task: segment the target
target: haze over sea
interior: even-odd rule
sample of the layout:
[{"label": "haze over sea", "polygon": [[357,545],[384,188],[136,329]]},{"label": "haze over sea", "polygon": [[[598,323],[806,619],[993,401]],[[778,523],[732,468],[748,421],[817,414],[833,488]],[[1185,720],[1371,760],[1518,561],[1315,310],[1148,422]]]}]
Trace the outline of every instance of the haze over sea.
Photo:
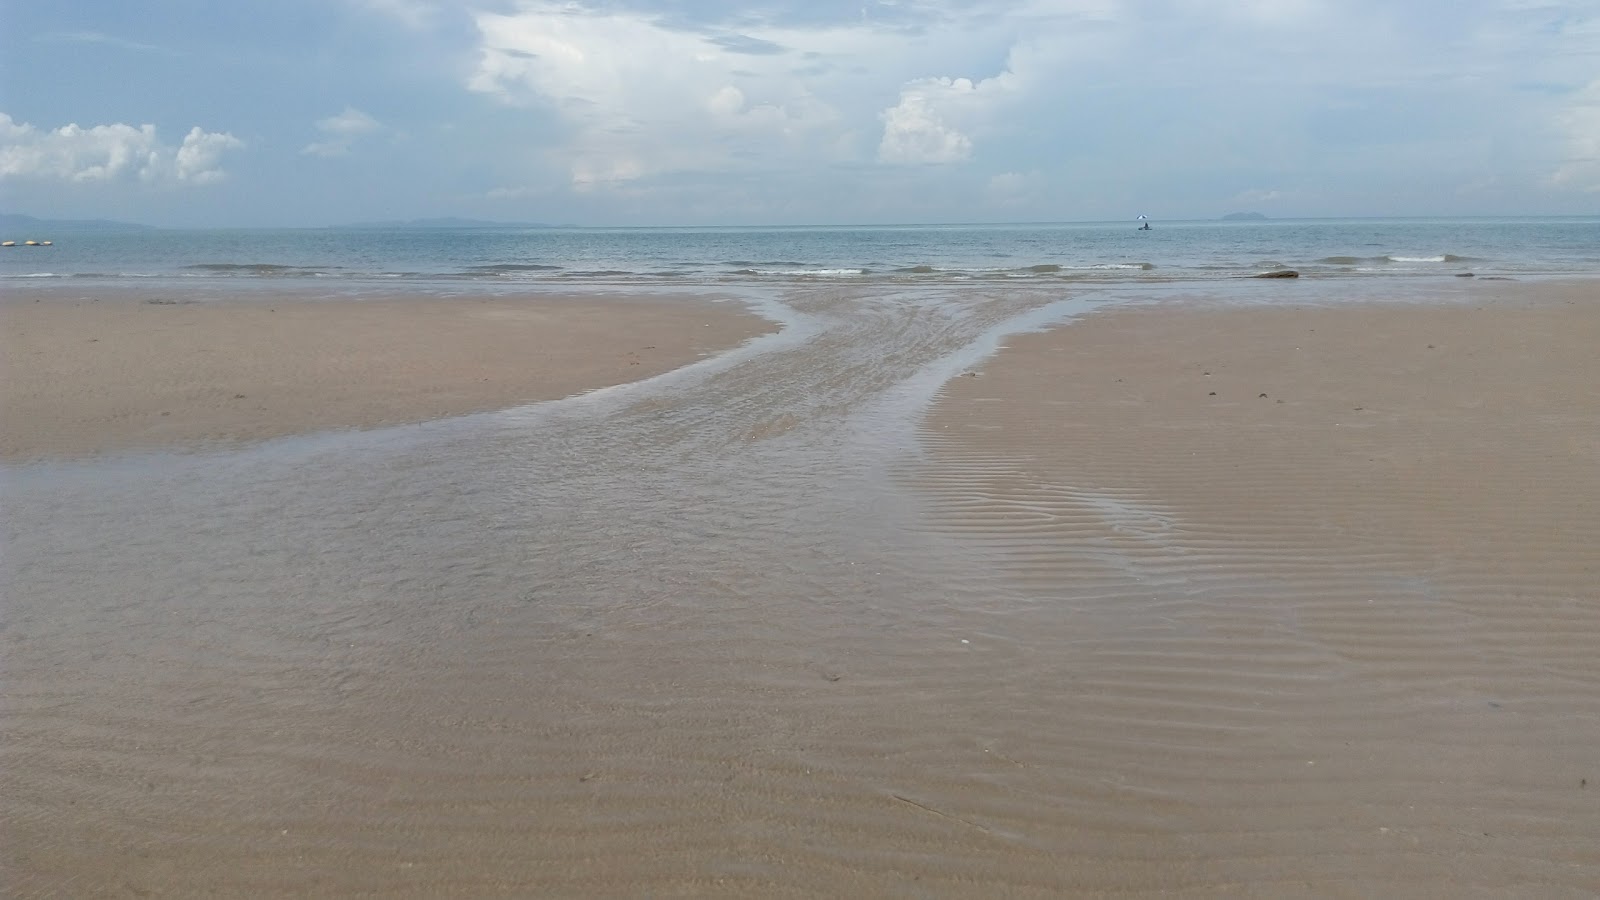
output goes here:
[{"label": "haze over sea", "polygon": [[11,247],[0,253],[0,279],[83,279],[153,288],[151,281],[181,280],[192,286],[225,278],[232,289],[259,282],[283,286],[283,280],[324,279],[332,291],[361,290],[366,286],[428,292],[517,290],[534,283],[726,284],[829,280],[852,283],[881,282],[983,281],[1001,279],[1146,283],[1224,279],[1290,268],[1312,278],[1478,274],[1532,278],[1600,272],[1600,217],[1538,218],[1338,219],[1156,222],[1152,231],[1140,231],[1130,222],[996,225],[890,225],[865,227],[527,228],[523,227],[256,229],[88,231],[5,236],[16,240],[54,238],[50,247]]}]

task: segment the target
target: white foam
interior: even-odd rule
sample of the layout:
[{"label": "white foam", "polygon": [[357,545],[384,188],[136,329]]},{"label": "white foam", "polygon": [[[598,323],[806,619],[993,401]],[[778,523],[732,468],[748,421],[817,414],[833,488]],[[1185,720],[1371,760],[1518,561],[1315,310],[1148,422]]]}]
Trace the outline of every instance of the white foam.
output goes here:
[{"label": "white foam", "polygon": [[852,268],[848,269],[842,268],[832,269],[812,269],[778,270],[756,269],[757,274],[768,275],[797,276],[857,276],[867,274],[866,270]]}]

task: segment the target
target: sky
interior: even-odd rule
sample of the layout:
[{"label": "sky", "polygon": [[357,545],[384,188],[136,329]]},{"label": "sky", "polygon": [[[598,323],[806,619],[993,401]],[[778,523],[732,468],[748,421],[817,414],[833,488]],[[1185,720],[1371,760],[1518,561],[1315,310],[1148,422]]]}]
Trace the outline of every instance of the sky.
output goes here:
[{"label": "sky", "polygon": [[1591,215],[1600,212],[1600,0],[775,0],[766,4],[723,0],[148,0],[0,1],[0,211],[54,218],[108,218],[171,226],[309,226],[446,216],[576,225],[855,224],[1200,219],[1246,210],[1276,217],[1369,216]]}]

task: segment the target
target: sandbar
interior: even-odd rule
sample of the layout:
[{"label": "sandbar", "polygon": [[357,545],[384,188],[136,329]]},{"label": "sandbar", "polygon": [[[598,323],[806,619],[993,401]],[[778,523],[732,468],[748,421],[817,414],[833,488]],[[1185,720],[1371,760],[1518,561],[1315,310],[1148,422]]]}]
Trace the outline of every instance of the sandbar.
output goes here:
[{"label": "sandbar", "polygon": [[[1440,302],[1391,302],[1381,297],[1304,305],[1287,289],[1278,305],[1162,304],[1102,311],[1049,331],[1016,336],[989,362],[950,383],[926,425],[931,465],[920,481],[942,526],[975,539],[998,574],[1032,602],[1009,616],[1041,678],[1016,701],[1034,705],[1026,760],[1061,772],[1058,782],[1035,785],[1062,816],[999,824],[1071,845],[1139,813],[1146,829],[1128,844],[1165,860],[1163,883],[1252,896],[1583,896],[1600,889],[1600,767],[1600,554],[1600,285],[1594,282],[1519,284],[1480,282]],[[1105,861],[1078,860],[1079,887],[1110,891],[1126,886]]]},{"label": "sandbar", "polygon": [[365,429],[516,406],[662,374],[777,328],[738,304],[680,297],[547,295],[460,297],[402,296],[320,299],[299,295],[240,295],[197,301],[182,293],[157,296],[131,291],[104,291],[68,298],[55,293],[11,291],[0,306],[0,459],[88,456],[118,450],[227,445],[326,429]]}]

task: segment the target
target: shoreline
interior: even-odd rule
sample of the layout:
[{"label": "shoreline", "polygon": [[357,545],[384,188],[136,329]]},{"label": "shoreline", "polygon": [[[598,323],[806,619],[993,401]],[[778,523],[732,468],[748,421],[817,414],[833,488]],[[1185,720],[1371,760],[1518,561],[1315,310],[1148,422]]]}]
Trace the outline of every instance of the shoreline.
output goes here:
[{"label": "shoreline", "polygon": [[69,299],[52,292],[13,291],[0,304],[3,378],[0,382],[0,461],[92,456],[126,450],[238,445],[281,436],[335,429],[367,429],[427,421],[548,400],[663,374],[779,328],[743,306],[705,296],[536,294],[443,298],[406,295],[329,299],[293,292],[239,294],[201,302],[182,292],[154,298],[129,290]]}]

